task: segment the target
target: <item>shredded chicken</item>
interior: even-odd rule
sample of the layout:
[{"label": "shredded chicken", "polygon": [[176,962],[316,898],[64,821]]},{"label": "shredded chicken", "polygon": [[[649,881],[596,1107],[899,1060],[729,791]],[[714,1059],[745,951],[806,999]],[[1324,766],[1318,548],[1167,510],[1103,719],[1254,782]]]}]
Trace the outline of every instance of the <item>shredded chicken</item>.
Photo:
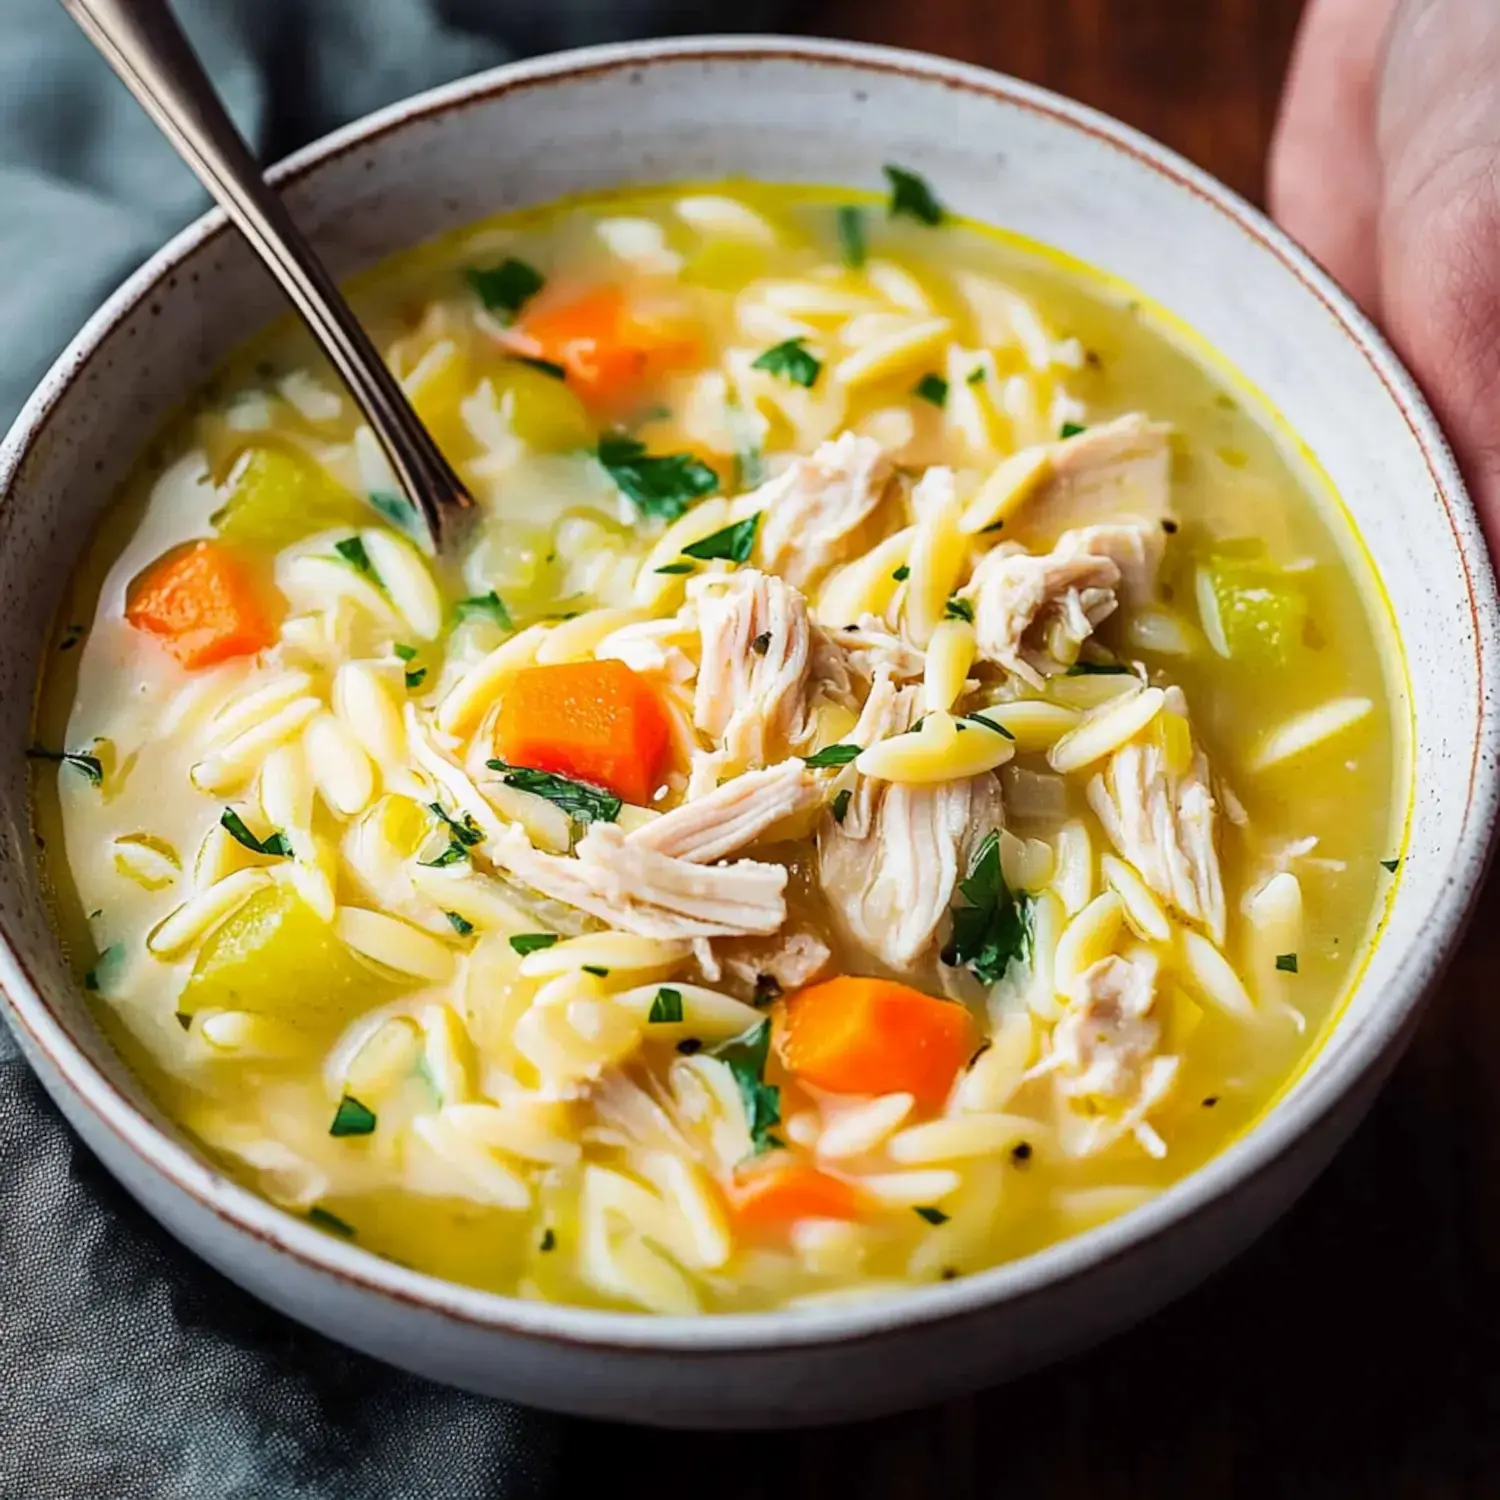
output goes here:
[{"label": "shredded chicken", "polygon": [[662,854],[625,835],[615,824],[594,824],[576,846],[574,858],[536,851],[518,825],[486,843],[485,852],[510,873],[544,895],[569,903],[621,930],[648,937],[678,939],[773,933],[784,923],[787,871],[780,865],[744,860],[729,864],[703,865]]},{"label": "shredded chicken", "polygon": [[[1216,809],[1207,762],[1201,748],[1194,747],[1191,763],[1183,774],[1175,774],[1157,740],[1134,740],[1113,754],[1104,772],[1092,778],[1087,789],[1088,800],[1119,854],[1135,866],[1150,888],[1188,920],[1201,924],[1219,945],[1224,943],[1226,904],[1216,844]],[[1179,712],[1183,696],[1174,688],[1167,709]]]},{"label": "shredded chicken", "polygon": [[842,658],[847,671],[868,684],[882,668],[899,681],[921,678],[925,669],[925,654],[890,630],[879,616],[867,614],[858,621],[837,630],[821,631],[831,646]]},{"label": "shredded chicken", "polygon": [[846,431],[839,439],[823,443],[810,457],[798,459],[743,502],[760,510],[759,548],[764,567],[802,588],[851,554],[860,528],[877,509],[893,470],[889,458],[875,440]]},{"label": "shredded chicken", "polygon": [[979,777],[932,785],[886,784],[876,800],[873,817],[862,830],[851,827],[852,802],[842,825],[829,819],[819,836],[819,878],[838,921],[858,944],[895,969],[909,967],[930,947],[949,907],[957,880],[966,867],[969,848],[1002,822],[998,782],[988,773]]},{"label": "shredded chicken", "polygon": [[[847,741],[863,749],[889,737],[907,732],[918,717],[921,691],[917,684],[899,687],[889,671],[877,671],[857,722],[846,737]],[[853,795],[847,804],[841,826],[843,833],[852,839],[863,839],[869,831],[884,783],[858,776],[852,789]]]},{"label": "shredded chicken", "polygon": [[721,859],[753,842],[776,824],[797,813],[806,811],[821,802],[825,795],[819,778],[799,759],[790,759],[770,768],[744,773],[685,803],[635,831],[630,837],[632,843],[672,858],[705,864]]},{"label": "shredded chicken", "polygon": [[701,652],[694,702],[694,726],[718,742],[730,762],[740,766],[762,765],[806,737],[813,636],[805,598],[796,587],[756,569],[744,568],[725,580],[714,576],[697,594]]},{"label": "shredded chicken", "polygon": [[1134,412],[1052,446],[1050,475],[1040,493],[1027,505],[1027,524],[1054,535],[1069,526],[1115,521],[1124,514],[1138,517],[1153,529],[1170,516],[1170,468],[1169,427]]},{"label": "shredded chicken", "polygon": [[1142,518],[1125,516],[1112,523],[1089,525],[1064,534],[1059,540],[1057,550],[1074,549],[1112,561],[1121,575],[1117,591],[1125,602],[1138,605],[1151,602],[1156,593],[1156,583],[1165,547],[1165,534],[1160,527]]},{"label": "shredded chicken", "polygon": [[812,982],[826,969],[832,956],[829,946],[815,934],[806,930],[781,933],[771,940],[748,938],[719,940],[714,946],[714,957],[730,975],[746,998],[763,998],[769,983],[772,995],[790,992]]}]

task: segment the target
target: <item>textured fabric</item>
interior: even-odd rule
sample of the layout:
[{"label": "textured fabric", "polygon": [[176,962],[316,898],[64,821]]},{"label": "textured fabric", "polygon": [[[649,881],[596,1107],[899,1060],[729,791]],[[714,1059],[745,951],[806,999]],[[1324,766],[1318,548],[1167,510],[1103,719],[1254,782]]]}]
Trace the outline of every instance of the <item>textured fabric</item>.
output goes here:
[{"label": "textured fabric", "polygon": [[[456,1393],[395,1372],[309,1333],[259,1305],[180,1249],[115,1187],[50,1106],[0,1026],[0,1500],[493,1500],[561,1493],[562,1420]],[[50,361],[113,286],[207,202],[196,183],[53,0],[0,0],[0,385],[0,428],[4,428]],[[642,34],[766,25],[775,1],[665,0],[181,0],[176,8],[243,131],[266,161],[398,97],[527,52]]]}]

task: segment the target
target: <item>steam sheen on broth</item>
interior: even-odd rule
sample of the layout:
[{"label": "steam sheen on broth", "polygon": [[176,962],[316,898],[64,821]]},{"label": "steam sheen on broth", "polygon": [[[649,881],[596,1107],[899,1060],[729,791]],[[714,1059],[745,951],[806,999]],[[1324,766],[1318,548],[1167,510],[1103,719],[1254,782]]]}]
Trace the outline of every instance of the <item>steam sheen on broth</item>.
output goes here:
[{"label": "steam sheen on broth", "polygon": [[469,538],[436,564],[409,541],[410,512],[352,402],[295,330],[259,339],[165,432],[88,549],[61,619],[38,702],[37,801],[64,931],[110,1035],[170,1115],[232,1172],[322,1229],[426,1272],[525,1297],[665,1313],[803,1306],[951,1278],[1033,1251],[1145,1202],[1252,1124],[1308,1057],[1367,953],[1398,863],[1407,757],[1385,617],[1355,541],[1248,400],[1129,292],[1037,248],[948,217],[922,179],[892,168],[890,199],[738,184],[617,194],[488,222],[398,259],[360,280],[354,303],[480,504]]}]

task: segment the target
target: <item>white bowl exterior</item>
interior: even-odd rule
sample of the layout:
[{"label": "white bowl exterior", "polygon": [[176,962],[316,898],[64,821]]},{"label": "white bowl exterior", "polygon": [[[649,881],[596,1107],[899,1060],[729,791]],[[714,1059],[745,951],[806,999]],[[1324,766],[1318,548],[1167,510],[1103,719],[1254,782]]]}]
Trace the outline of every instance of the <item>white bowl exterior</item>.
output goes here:
[{"label": "white bowl exterior", "polygon": [[1370,1100],[1449,949],[1482,872],[1494,810],[1496,600],[1481,537],[1445,447],[1411,384],[1341,296],[1252,212],[1186,164],[1091,112],[973,68],[874,49],[771,39],[608,48],[500,70],[389,111],[306,152],[284,169],[289,206],[341,275],[488,212],[625,182],[724,178],[876,185],[887,160],[923,171],[954,210],[1042,240],[1131,284],[1194,328],[1289,417],[1344,497],[1390,594],[1410,659],[1420,800],[1388,925],[1346,1016],[1309,1071],[1259,1130],[1143,1210],[1026,1261],[886,1302],[803,1315],[666,1321],[512,1302],[408,1273],[282,1215],[207,1165],[156,1110],[90,1025],[48,924],[28,819],[23,751],[42,637],[82,538],[154,428],[246,334],[282,309],[244,245],[209,221],[185,232],[110,301],[54,370],[0,451],[0,600],[20,629],[0,659],[0,914],[8,944],[0,968],[19,1033],[49,1088],[112,1170],[177,1234],[256,1293],[337,1337],[438,1378],[551,1406],[637,1420],[733,1425],[785,1419],[787,1391],[801,1420],[846,1416],[929,1398],[1034,1364],[1142,1314],[1229,1257],[1302,1189]]}]

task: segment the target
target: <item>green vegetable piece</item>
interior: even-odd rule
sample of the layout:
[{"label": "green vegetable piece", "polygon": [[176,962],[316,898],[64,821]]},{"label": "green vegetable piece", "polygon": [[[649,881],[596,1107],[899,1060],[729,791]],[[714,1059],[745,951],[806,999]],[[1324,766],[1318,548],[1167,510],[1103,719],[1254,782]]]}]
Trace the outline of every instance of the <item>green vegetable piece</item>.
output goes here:
[{"label": "green vegetable piece", "polygon": [[255,853],[277,857],[289,857],[292,853],[292,848],[284,833],[276,831],[263,840],[257,838],[233,809],[225,807],[219,822],[239,844]]},{"label": "green vegetable piece", "polygon": [[831,814],[836,824],[843,825],[852,796],[852,790],[847,788],[838,792],[832,800],[830,807]]},{"label": "green vegetable piece", "polygon": [[924,374],[913,389],[914,395],[940,409],[945,406],[949,388],[947,380],[937,374],[929,372]]},{"label": "green vegetable piece", "polygon": [[266,446],[252,449],[236,472],[228,501],[210,518],[221,539],[244,546],[275,551],[320,531],[365,525],[370,521],[368,507],[309,455],[285,446]]},{"label": "green vegetable piece", "polygon": [[910,569],[908,565],[902,564],[893,571],[891,576],[894,582],[903,582],[910,576]]},{"label": "green vegetable piece", "polygon": [[456,820],[442,808],[441,804],[435,802],[428,805],[429,809],[447,828],[455,841],[467,848],[475,846],[483,841],[484,835],[469,813],[465,812],[461,820]]},{"label": "green vegetable piece", "polygon": [[334,551],[357,572],[377,583],[381,581],[368,556],[362,540],[355,536],[340,540],[334,544]]},{"label": "green vegetable piece", "polygon": [[659,989],[653,999],[648,1015],[648,1024],[677,1024],[683,1021],[682,995],[678,990],[664,987]]},{"label": "green vegetable piece", "polygon": [[1122,663],[1081,660],[1070,664],[1064,675],[1072,677],[1116,675],[1131,675],[1131,669]]},{"label": "green vegetable piece", "polygon": [[469,936],[474,930],[474,924],[454,911],[444,911],[445,918],[456,933],[460,936]]},{"label": "green vegetable piece", "polygon": [[944,618],[955,619],[970,623],[974,622],[974,608],[972,602],[954,595],[949,597],[945,604],[944,611]]},{"label": "green vegetable piece", "polygon": [[811,389],[822,369],[822,362],[805,347],[805,337],[799,336],[784,341],[766,350],[753,361],[752,367],[783,378],[793,384]]},{"label": "green vegetable piece", "polygon": [[502,760],[492,759],[486,763],[489,768],[502,773],[505,784],[544,798],[563,810],[578,824],[616,821],[623,803],[620,797],[584,783],[553,773],[512,766]]},{"label": "green vegetable piece", "polygon": [[1198,568],[1195,583],[1200,622],[1212,648],[1221,656],[1244,664],[1286,668],[1301,645],[1307,616],[1306,596],[1284,575],[1260,560],[1217,552]]},{"label": "green vegetable piece", "polygon": [[1388,860],[1382,860],[1379,862],[1386,871],[1393,874],[1397,872],[1402,862],[1400,858]]},{"label": "green vegetable piece", "polygon": [[978,713],[961,716],[960,723],[967,722],[999,734],[1006,739],[1014,741],[1015,735],[1002,725]]},{"label": "green vegetable piece", "polygon": [[863,211],[854,205],[845,205],[838,208],[836,215],[837,230],[844,264],[851,269],[859,269],[864,266],[867,256]]},{"label": "green vegetable piece", "polygon": [[68,765],[81,772],[94,787],[101,787],[103,780],[103,767],[99,758],[89,754],[67,751],[55,752],[34,746],[25,751],[28,758]]},{"label": "green vegetable piece", "polygon": [[897,166],[888,164],[883,169],[891,188],[888,211],[891,217],[908,216],[930,227],[941,225],[945,217],[944,210],[925,180],[917,174]]},{"label": "green vegetable piece", "polygon": [[761,514],[757,512],[741,521],[730,525],[682,548],[684,556],[702,560],[722,559],[742,564],[748,560],[753,549]]},{"label": "green vegetable piece", "polygon": [[672,521],[685,513],[690,503],[719,489],[719,479],[715,471],[691,454],[650,455],[642,443],[621,433],[601,438],[597,451],[598,460],[621,490],[645,516]]},{"label": "green vegetable piece", "polygon": [[315,1204],[307,1213],[308,1220],[319,1227],[345,1238],[354,1238],[357,1232],[349,1223],[331,1212]]},{"label": "green vegetable piece", "polygon": [[686,575],[695,572],[694,565],[689,562],[676,562],[659,567],[653,570],[656,574],[665,575]]},{"label": "green vegetable piece", "polygon": [[950,1216],[940,1209],[933,1206],[915,1206],[914,1211],[917,1215],[930,1225],[938,1226],[948,1222]]},{"label": "green vegetable piece", "polygon": [[1295,952],[1277,955],[1275,959],[1275,967],[1277,971],[1295,974],[1299,973],[1298,964],[1298,956]]},{"label": "green vegetable piece", "polygon": [[487,594],[465,598],[458,601],[454,609],[459,620],[480,619],[490,620],[504,630],[514,630],[514,624],[507,607],[495,591],[491,590]]},{"label": "green vegetable piece", "polygon": [[1065,440],[1078,436],[1087,430],[1086,426],[1072,421],[1066,421],[1061,424],[1059,432],[1060,439]]},{"label": "green vegetable piece", "polygon": [[712,1049],[712,1055],[726,1063],[735,1079],[744,1107],[754,1153],[758,1155],[778,1143],[770,1131],[779,1121],[779,1088],[764,1083],[764,1072],[770,1045],[770,1020],[766,1019],[740,1035]]},{"label": "green vegetable piece", "polygon": [[998,831],[992,831],[980,845],[966,879],[958,884],[966,905],[951,908],[951,938],[941,957],[949,967],[967,966],[982,983],[992,986],[1002,978],[1012,963],[1030,962],[1033,899],[1024,892],[1012,893],[1005,880],[1000,860]]},{"label": "green vegetable piece", "polygon": [[509,944],[517,954],[523,956],[552,947],[559,941],[559,935],[554,933],[512,934],[508,939]]},{"label": "green vegetable piece", "polygon": [[538,1246],[539,1251],[543,1253],[550,1253],[556,1248],[556,1238],[554,1230],[549,1227],[544,1230]]},{"label": "green vegetable piece", "polygon": [[423,667],[407,671],[405,675],[405,685],[408,690],[414,690],[421,686],[428,674],[427,668]]},{"label": "green vegetable piece", "polygon": [[819,769],[843,766],[857,758],[861,751],[859,746],[851,744],[835,744],[827,746],[810,756],[803,757],[805,764],[810,768]]},{"label": "green vegetable piece", "polygon": [[340,1101],[330,1126],[330,1135],[337,1137],[362,1136],[372,1134],[377,1126],[377,1115],[352,1096],[344,1095]]},{"label": "green vegetable piece", "polygon": [[546,280],[534,267],[511,256],[492,268],[469,268],[465,273],[466,279],[488,310],[508,323],[520,311],[524,304],[540,291]]}]

